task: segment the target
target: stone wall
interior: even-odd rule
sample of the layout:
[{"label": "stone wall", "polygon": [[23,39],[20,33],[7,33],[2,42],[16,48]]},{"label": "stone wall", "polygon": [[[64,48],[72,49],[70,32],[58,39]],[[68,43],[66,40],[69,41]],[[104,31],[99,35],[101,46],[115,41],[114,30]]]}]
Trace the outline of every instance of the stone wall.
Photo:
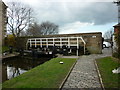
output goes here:
[{"label": "stone wall", "polygon": [[90,35],[86,36],[85,40],[86,40],[87,45],[86,46],[88,50],[92,53],[102,53],[102,34],[92,34],[94,35]]},{"label": "stone wall", "polygon": [[20,37],[20,39],[18,40],[22,41],[23,45],[22,43],[22,47],[24,47],[24,49],[27,41],[27,39],[32,38],[42,38],[57,37],[83,37],[83,39],[84,39],[86,43],[86,47],[89,51],[89,52],[94,54],[95,53],[99,53],[97,54],[102,53],[102,33],[100,32],[96,32],[94,33],[83,33],[69,34],[65,34],[51,35],[47,35],[36,37]]}]

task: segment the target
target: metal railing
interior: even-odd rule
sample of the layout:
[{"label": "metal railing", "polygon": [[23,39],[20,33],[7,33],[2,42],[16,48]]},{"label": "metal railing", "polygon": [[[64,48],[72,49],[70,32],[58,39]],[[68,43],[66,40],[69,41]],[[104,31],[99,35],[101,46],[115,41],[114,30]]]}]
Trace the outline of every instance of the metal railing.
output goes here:
[{"label": "metal railing", "polygon": [[78,55],[78,51],[79,47],[81,44],[82,42],[84,45],[83,44],[84,48],[84,55],[85,53],[86,43],[84,39],[81,37],[53,37],[49,38],[31,38],[27,40],[26,47],[28,46],[28,43],[31,48],[32,46],[37,47],[38,46],[42,48],[44,46],[46,46],[47,49],[49,46],[60,46],[61,49],[63,45],[69,46],[67,47],[70,48],[72,46],[76,46],[77,48],[77,57]]}]

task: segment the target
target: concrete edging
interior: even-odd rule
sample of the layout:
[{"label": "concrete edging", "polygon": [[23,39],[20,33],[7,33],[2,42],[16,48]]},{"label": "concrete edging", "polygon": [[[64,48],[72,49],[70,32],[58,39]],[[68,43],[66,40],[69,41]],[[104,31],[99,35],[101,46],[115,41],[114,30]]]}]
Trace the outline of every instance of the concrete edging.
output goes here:
[{"label": "concrete edging", "polygon": [[9,55],[2,56],[2,60],[3,59],[9,58],[16,57],[20,54],[7,54]]},{"label": "concrete edging", "polygon": [[59,87],[59,90],[61,90],[63,86],[67,80],[69,76],[77,62],[78,58],[77,58],[75,63],[73,64],[68,73],[64,79]]},{"label": "concrete edging", "polygon": [[95,59],[94,63],[98,74],[99,80],[101,84],[102,89],[105,90],[105,89],[102,78],[100,72],[98,68],[98,66],[96,62],[96,61]]}]

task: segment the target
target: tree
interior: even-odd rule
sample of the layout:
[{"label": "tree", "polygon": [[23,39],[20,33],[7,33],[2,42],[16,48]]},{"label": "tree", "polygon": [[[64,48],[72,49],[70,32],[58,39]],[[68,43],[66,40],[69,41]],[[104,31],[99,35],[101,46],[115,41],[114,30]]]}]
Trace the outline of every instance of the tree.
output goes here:
[{"label": "tree", "polygon": [[58,32],[58,25],[55,25],[55,24],[48,21],[44,22],[42,22],[40,26],[40,29],[42,33],[42,35],[46,35],[57,34]]},{"label": "tree", "polygon": [[32,10],[31,8],[22,3],[18,2],[11,2],[10,4],[9,2],[8,8],[9,8],[7,13],[8,17],[8,32],[12,33],[14,37],[19,37],[21,32],[25,30],[27,28],[28,28],[29,25],[32,18],[30,14],[31,14]]},{"label": "tree", "polygon": [[15,46],[15,42],[16,44],[14,36],[11,34],[6,37],[5,38],[5,45],[10,46]]},{"label": "tree", "polygon": [[30,25],[30,26],[26,32],[26,35],[31,36],[37,36],[42,35],[42,33],[40,29],[40,25],[35,22],[35,23]]},{"label": "tree", "polygon": [[114,33],[113,29],[109,29],[111,30],[106,31],[104,35],[104,39],[111,40],[112,38],[113,33]]},{"label": "tree", "polygon": [[34,24],[30,25],[30,27],[27,31],[27,35],[34,36],[47,35],[59,34],[58,33],[58,25],[55,25],[55,24],[48,21],[44,22],[40,23],[42,24],[38,24],[35,22]]}]

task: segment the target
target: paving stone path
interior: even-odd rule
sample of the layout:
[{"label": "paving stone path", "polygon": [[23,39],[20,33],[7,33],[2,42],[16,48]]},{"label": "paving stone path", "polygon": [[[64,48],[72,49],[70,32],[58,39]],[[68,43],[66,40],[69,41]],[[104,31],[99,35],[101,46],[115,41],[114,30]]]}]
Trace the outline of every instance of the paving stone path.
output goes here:
[{"label": "paving stone path", "polygon": [[94,54],[86,56],[85,55],[80,57],[77,62],[75,66],[70,74],[70,75],[64,85],[62,89],[65,90],[63,89],[78,88],[101,88],[101,83],[100,83],[98,75],[94,62],[95,59],[98,58],[109,56],[111,56],[111,50],[109,49],[105,49],[103,52],[103,54]]}]

